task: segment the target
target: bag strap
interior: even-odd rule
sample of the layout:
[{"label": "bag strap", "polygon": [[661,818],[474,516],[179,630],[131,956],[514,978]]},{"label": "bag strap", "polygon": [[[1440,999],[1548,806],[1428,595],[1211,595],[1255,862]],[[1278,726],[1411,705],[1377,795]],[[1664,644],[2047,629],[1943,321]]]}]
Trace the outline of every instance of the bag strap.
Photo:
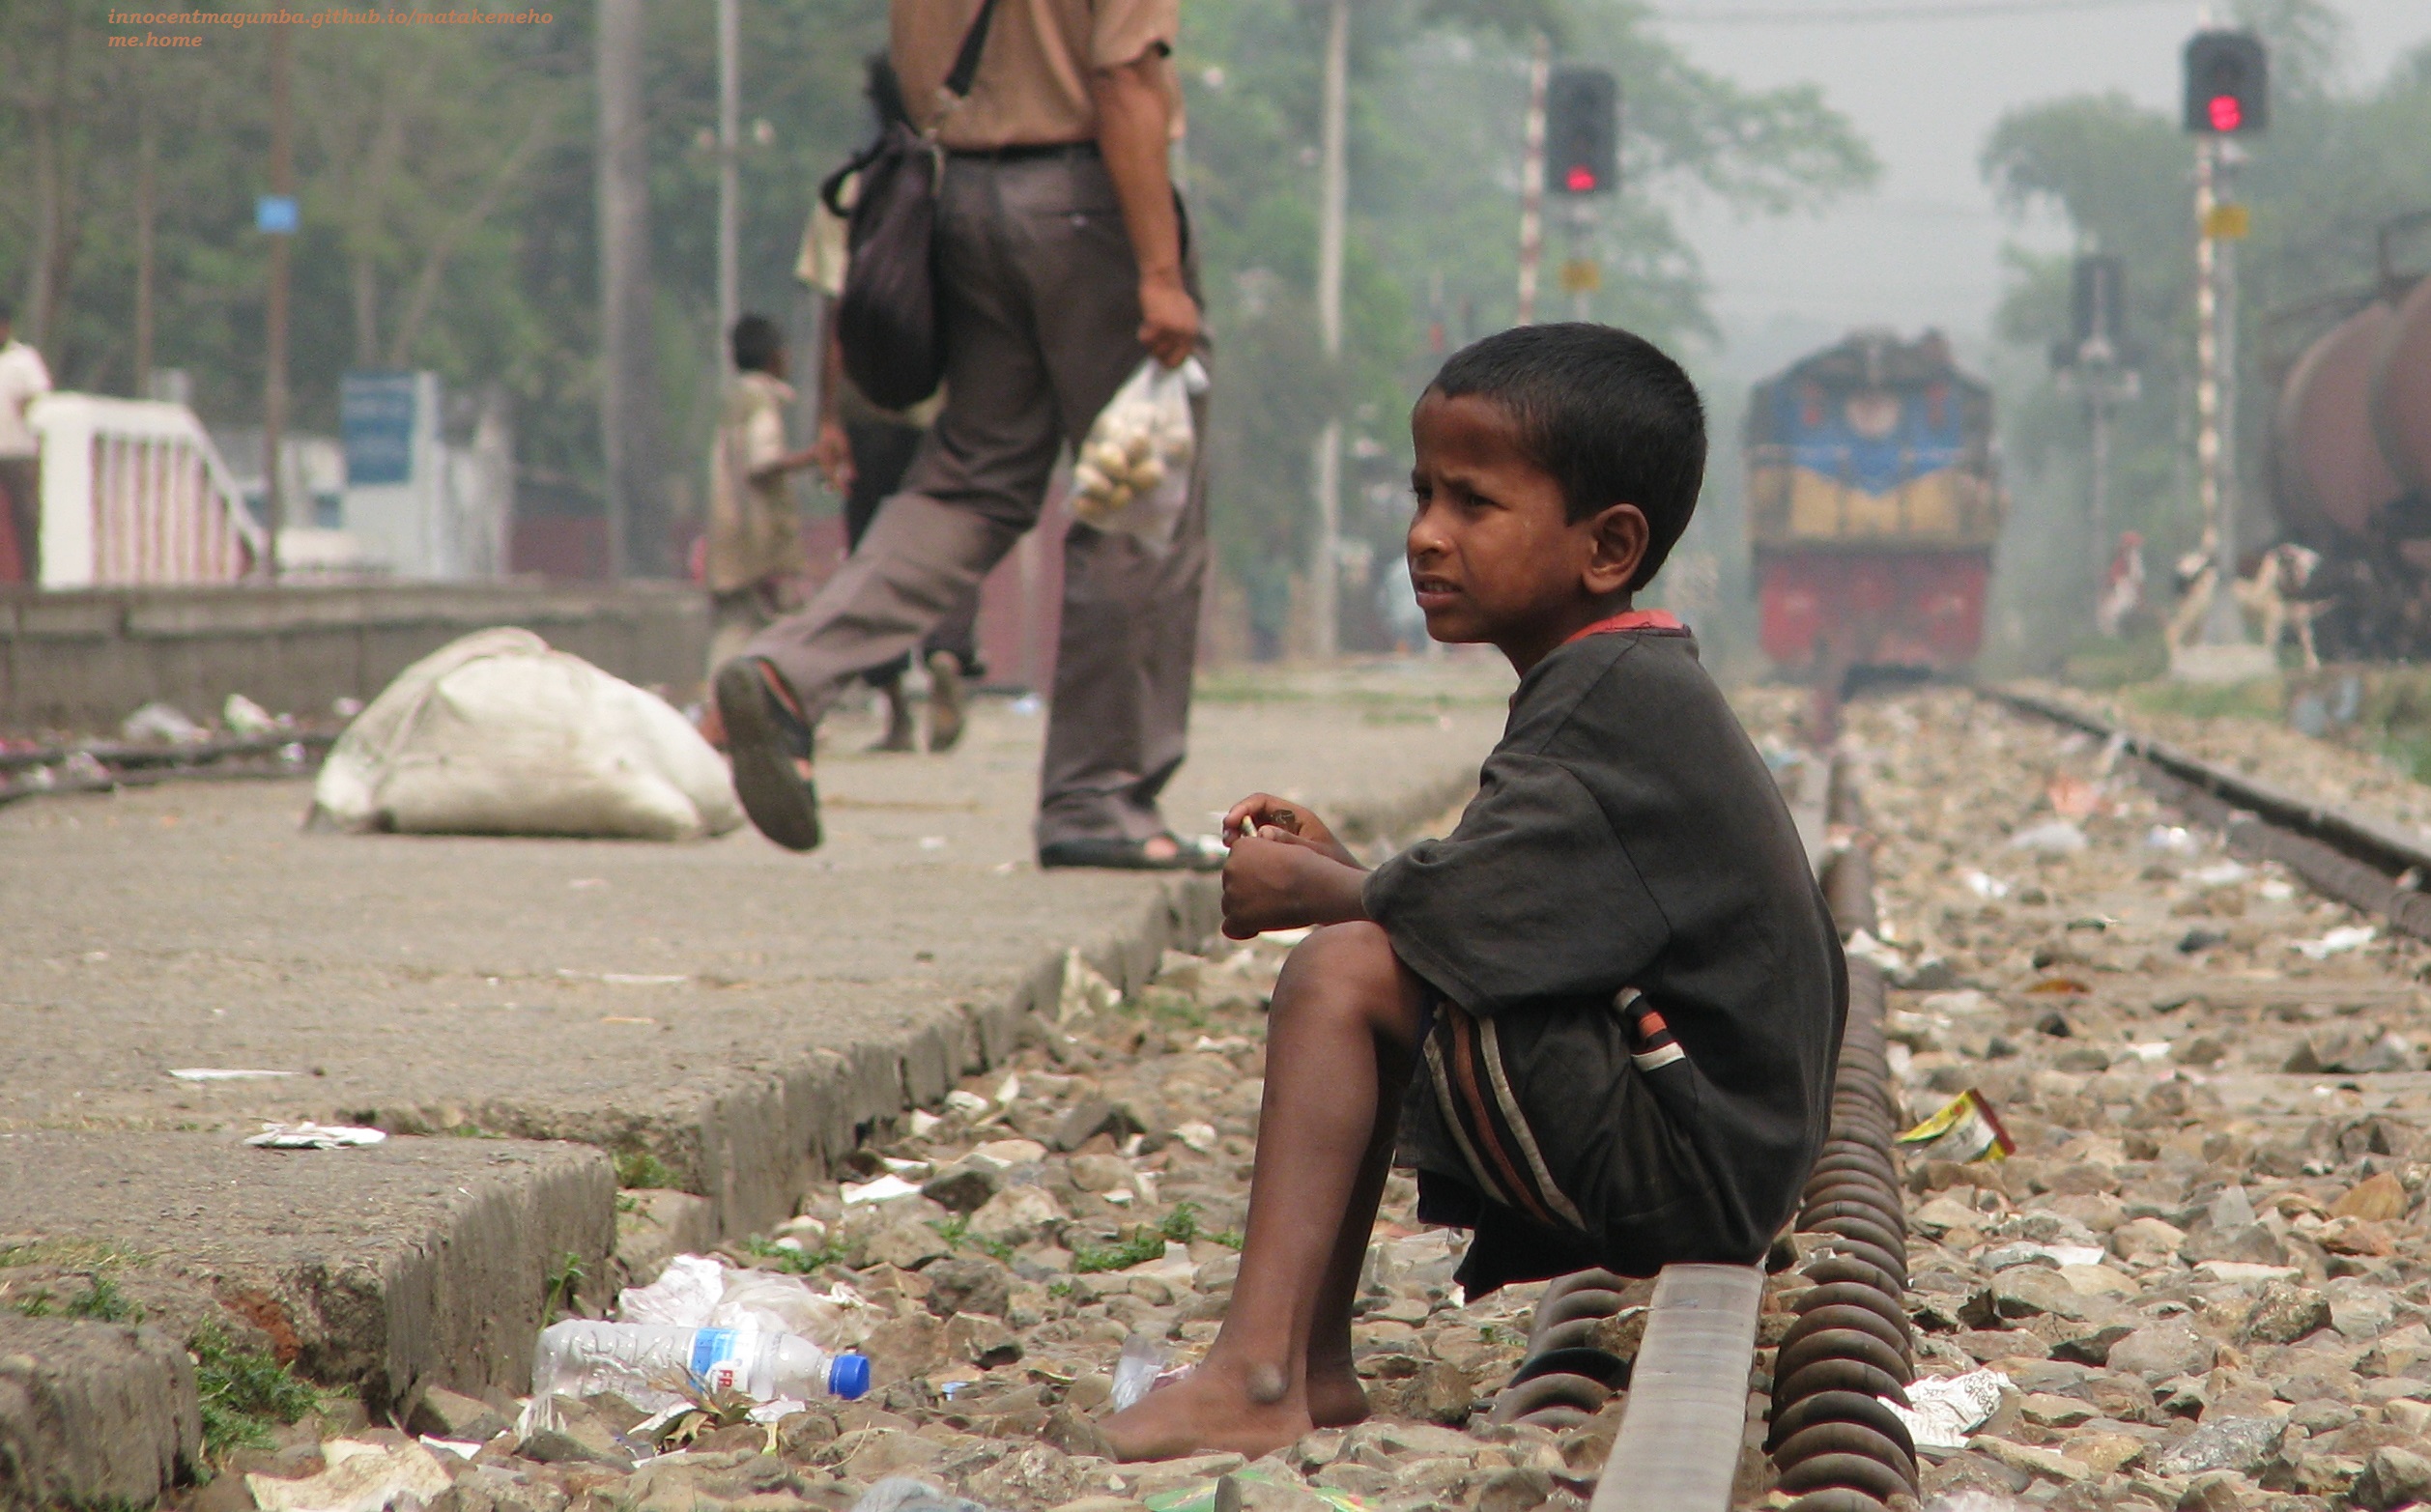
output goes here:
[{"label": "bag strap", "polygon": [[962,40],[953,65],[940,87],[958,104],[968,96],[976,77],[998,0],[983,0],[981,5]]}]

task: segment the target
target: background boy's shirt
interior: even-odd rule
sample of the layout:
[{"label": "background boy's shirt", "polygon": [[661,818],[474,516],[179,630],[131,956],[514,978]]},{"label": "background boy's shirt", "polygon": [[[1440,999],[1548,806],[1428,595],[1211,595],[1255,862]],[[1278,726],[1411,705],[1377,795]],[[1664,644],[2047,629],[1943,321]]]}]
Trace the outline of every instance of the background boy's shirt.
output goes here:
[{"label": "background boy's shirt", "polygon": [[795,397],[791,385],[767,374],[746,370],[729,382],[712,449],[705,571],[706,585],[712,592],[730,592],[770,579],[799,573],[805,566],[795,506],[786,474],[776,472],[757,480],[751,474],[780,462],[786,455],[785,413]]},{"label": "background boy's shirt", "polygon": [[[1826,1130],[1833,1069],[1846,998],[1839,940],[1777,785],[1680,630],[1644,629],[1587,636],[1557,649],[1521,680],[1503,739],[1482,766],[1480,789],[1451,837],[1420,843],[1378,868],[1364,887],[1365,904],[1404,962],[1461,1012],[1444,1013],[1410,1096],[1404,1145],[1436,1212],[1479,1231],[1462,1278],[1472,1291],[1598,1263],[1644,1273],[1673,1261],[1753,1262],[1790,1214]],[[1483,1111],[1467,1121],[1450,1101],[1466,1084]]]}]

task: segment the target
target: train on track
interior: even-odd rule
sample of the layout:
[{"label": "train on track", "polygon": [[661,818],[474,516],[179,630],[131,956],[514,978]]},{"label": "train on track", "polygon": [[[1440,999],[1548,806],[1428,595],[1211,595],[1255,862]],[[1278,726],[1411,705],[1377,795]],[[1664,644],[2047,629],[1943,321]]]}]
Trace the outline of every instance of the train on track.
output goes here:
[{"label": "train on track", "polygon": [[1813,681],[1829,698],[1854,671],[1949,672],[1968,666],[1981,644],[1992,553],[2005,511],[1992,440],[1992,399],[1988,385],[1959,370],[1938,331],[1905,343],[1889,332],[1858,331],[1754,386],[1745,430],[1748,523],[1764,653],[1782,671]]},{"label": "train on track", "polygon": [[2395,251],[2407,237],[2431,231],[2431,209],[2394,218],[2379,230],[2378,278],[2367,288],[2335,294],[2272,314],[2264,326],[2264,366],[2278,385],[2267,451],[2270,499],[2285,539],[2320,554],[2298,596],[2307,601],[2318,653],[2328,660],[2420,659],[2431,655],[2431,276],[2397,269]]}]

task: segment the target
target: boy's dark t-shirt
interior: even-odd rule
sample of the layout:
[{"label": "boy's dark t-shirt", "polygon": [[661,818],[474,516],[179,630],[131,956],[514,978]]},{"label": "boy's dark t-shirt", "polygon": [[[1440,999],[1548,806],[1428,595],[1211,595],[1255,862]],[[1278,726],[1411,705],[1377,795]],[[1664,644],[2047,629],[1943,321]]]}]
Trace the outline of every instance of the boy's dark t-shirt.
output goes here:
[{"label": "boy's dark t-shirt", "polygon": [[1483,765],[1479,790],[1450,837],[1419,843],[1378,868],[1363,888],[1367,914],[1387,930],[1398,956],[1444,998],[1405,1104],[1403,1157],[1419,1170],[1422,1216],[1477,1230],[1460,1277],[1470,1292],[1599,1265],[1640,1275],[1680,1261],[1754,1262],[1791,1213],[1827,1127],[1833,1069],[1845,1007],[1845,968],[1836,932],[1777,785],[1673,620],[1632,614],[1634,628],[1574,638],[1530,670],[1514,694],[1504,737]]}]

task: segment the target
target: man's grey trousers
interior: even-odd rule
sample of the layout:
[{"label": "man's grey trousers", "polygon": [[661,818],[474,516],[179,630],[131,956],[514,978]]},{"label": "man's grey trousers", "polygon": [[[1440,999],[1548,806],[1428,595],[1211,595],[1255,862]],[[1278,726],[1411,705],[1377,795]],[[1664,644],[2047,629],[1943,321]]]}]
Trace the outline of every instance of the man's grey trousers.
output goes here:
[{"label": "man's grey trousers", "polygon": [[[982,579],[1038,520],[1061,447],[1078,445],[1098,413],[1142,360],[1136,267],[1109,176],[1095,155],[1008,159],[949,157],[935,227],[939,310],[947,402],[898,493],[884,504],[855,553],[805,608],[759,632],[745,649],[776,667],[815,721],[857,674],[905,652],[950,613],[975,596]],[[1201,591],[1206,567],[1205,446],[1201,446],[1187,509],[1167,551],[1075,524],[1065,541],[1064,601],[1036,830],[1038,844],[1084,839],[1144,840],[1165,830],[1157,797],[1183,759]],[[1193,406],[1204,439],[1205,403]]]}]

